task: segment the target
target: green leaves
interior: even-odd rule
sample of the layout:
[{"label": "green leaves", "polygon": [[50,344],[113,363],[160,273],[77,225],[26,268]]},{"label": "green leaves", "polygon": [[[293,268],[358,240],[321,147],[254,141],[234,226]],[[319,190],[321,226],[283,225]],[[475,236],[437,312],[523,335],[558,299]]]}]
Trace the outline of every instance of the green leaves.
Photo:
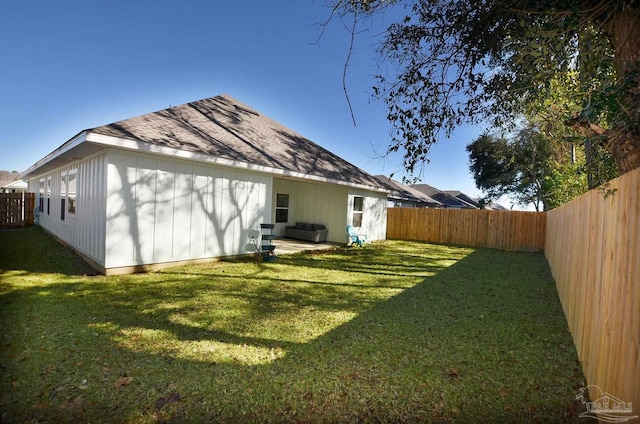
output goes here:
[{"label": "green leaves", "polygon": [[[620,123],[633,144],[640,146],[640,130],[637,125],[640,115],[639,86],[637,52],[640,48],[640,11],[637,4],[613,2],[566,0],[533,1],[525,0],[490,0],[482,2],[469,2],[457,0],[416,0],[399,3],[411,8],[411,14],[390,25],[382,37],[379,54],[392,71],[377,76],[378,83],[374,91],[376,97],[384,100],[388,108],[388,118],[394,127],[389,147],[390,152],[403,152],[405,169],[412,172],[416,165],[426,160],[431,145],[450,135],[459,125],[486,122],[503,129],[513,130],[517,119],[543,99],[552,99],[555,83],[571,72],[577,77],[572,103],[589,114],[589,123],[605,128],[607,123]],[[376,7],[391,4],[387,2],[349,0],[351,4],[375,14]],[[556,115],[556,122],[559,126],[568,119],[570,110],[564,116]],[[621,28],[631,28],[624,37],[611,35]],[[549,104],[563,110],[563,102]]]},{"label": "green leaves", "polygon": [[470,155],[470,169],[474,177],[477,187],[486,192],[488,197],[494,199],[503,195],[513,195],[522,205],[532,203],[537,210],[549,208],[550,196],[549,188],[544,182],[554,173],[553,164],[553,145],[536,130],[532,128],[527,128],[518,132],[516,136],[509,140],[503,137],[497,137],[486,134],[482,135],[466,147]]}]

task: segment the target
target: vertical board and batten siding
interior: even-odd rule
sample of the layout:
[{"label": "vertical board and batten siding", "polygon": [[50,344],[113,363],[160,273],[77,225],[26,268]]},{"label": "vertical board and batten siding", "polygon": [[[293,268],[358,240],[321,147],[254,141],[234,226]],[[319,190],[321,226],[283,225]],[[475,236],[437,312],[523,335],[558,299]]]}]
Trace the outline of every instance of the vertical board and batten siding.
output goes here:
[{"label": "vertical board and batten siding", "polygon": [[[360,228],[356,228],[357,233],[366,235],[368,241],[385,240],[386,236],[387,209],[387,197],[386,193],[382,193],[370,192],[362,190],[351,190],[348,199],[348,217],[347,224],[353,225],[354,197],[360,196],[363,197],[363,205],[362,224]],[[343,240],[347,239],[346,227],[344,225]]]},{"label": "vertical board and batten siding", "polygon": [[334,184],[314,183],[291,179],[274,178],[273,185],[273,204],[275,204],[275,196],[279,193],[289,195],[289,214],[287,223],[276,224],[276,234],[283,237],[285,225],[293,225],[297,222],[323,224],[328,230],[327,241],[339,243],[347,242],[346,227],[350,222],[353,206],[353,196],[362,196],[364,201],[363,223],[362,231],[367,233],[369,240],[380,240],[385,238],[385,223],[387,202],[385,193],[380,193],[364,190],[358,190],[348,187]]},{"label": "vertical board and batten siding", "polygon": [[106,156],[105,154],[86,159],[78,169],[78,179],[76,215],[79,221],[74,240],[72,245],[76,246],[82,252],[100,263],[104,261],[105,247],[105,228],[106,182]]},{"label": "vertical board and batten siding", "polygon": [[494,248],[512,251],[540,251],[544,249],[545,227],[545,213],[533,212],[477,210],[415,208],[389,208],[387,214],[387,238],[392,239],[414,240],[441,243]]},{"label": "vertical board and batten siding", "polygon": [[276,194],[285,194],[289,196],[288,223],[276,223],[275,234],[284,237],[284,227],[299,222],[322,224],[328,229],[327,241],[340,242],[344,241],[343,231],[342,227],[346,226],[347,212],[344,207],[348,194],[348,188],[344,187],[319,183],[314,183],[291,179],[273,178],[273,195],[272,202],[275,206]]},{"label": "vertical board and batten siding", "polygon": [[[29,183],[29,191],[36,193],[36,208],[38,207],[39,189],[39,183],[41,179],[47,180],[51,178],[50,198],[48,207],[45,187],[43,212],[38,213],[38,224],[55,236],[98,264],[102,265],[104,261],[106,181],[106,154],[97,154],[80,161],[30,179]],[[62,173],[71,169],[76,169],[76,213],[65,212],[65,220],[61,219],[61,181]]]},{"label": "vertical board and batten siding", "polygon": [[[593,190],[565,205],[547,213],[547,223],[545,253],[557,285],[558,292],[587,382],[598,387],[605,392],[633,405],[632,415],[640,415],[640,168],[613,180],[604,190]],[[594,388],[590,393],[591,401],[597,400],[603,394]]]},{"label": "vertical board and batten siding", "polygon": [[272,177],[251,172],[142,154],[111,150],[109,154],[106,218],[107,233],[105,263],[107,269],[244,254],[247,250],[251,231],[260,229],[259,223],[270,222]]}]

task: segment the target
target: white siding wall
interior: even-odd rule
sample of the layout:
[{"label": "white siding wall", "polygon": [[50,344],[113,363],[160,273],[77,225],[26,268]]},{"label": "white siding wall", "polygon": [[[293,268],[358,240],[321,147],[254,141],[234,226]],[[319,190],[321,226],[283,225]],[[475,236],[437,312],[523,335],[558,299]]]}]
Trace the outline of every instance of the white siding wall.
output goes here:
[{"label": "white siding wall", "polygon": [[271,221],[271,193],[272,177],[265,175],[216,166],[169,159],[162,157],[112,150],[108,154],[108,180],[106,214],[106,226],[107,230],[105,268],[111,268],[241,254],[248,253],[249,231],[259,229],[259,223]]},{"label": "white siding wall", "polygon": [[284,226],[293,225],[297,222],[324,224],[329,229],[327,240],[334,242],[342,242],[346,241],[345,223],[347,219],[345,205],[348,194],[348,188],[343,186],[304,182],[297,180],[274,178],[272,203],[274,206],[276,193],[289,194],[289,208],[288,223],[278,224],[275,230],[276,235],[284,235]]},{"label": "white siding wall", "polygon": [[[110,150],[29,180],[29,191],[36,193],[36,208],[38,204],[40,178],[51,180],[51,194],[48,213],[45,193],[44,210],[39,217],[39,224],[50,232],[106,269],[110,268],[233,255],[247,253],[250,230],[259,230],[259,224],[273,222],[276,192],[290,195],[288,225],[298,221],[324,224],[329,230],[328,241],[346,242],[345,226],[352,223],[353,196],[362,196],[364,200],[363,225],[359,232],[367,234],[370,240],[384,239],[386,234],[386,195],[364,190],[356,190],[343,186],[276,178],[267,175],[211,165],[117,150]],[[77,197],[76,214],[65,212],[65,219],[61,220],[61,175],[72,168],[77,169]],[[283,235],[285,223],[276,228],[276,233]]]},{"label": "white siding wall", "polygon": [[[355,190],[348,187],[331,184],[312,183],[289,179],[282,179],[274,178],[272,203],[274,206],[276,193],[289,194],[289,223],[276,225],[276,234],[284,236],[284,226],[300,222],[324,224],[329,230],[327,241],[342,243],[347,241],[346,228],[351,222],[353,203],[353,196],[358,195],[364,197],[364,205],[362,234],[367,234],[369,240],[380,240],[386,238],[386,220],[387,198],[386,193],[379,193],[363,190]],[[272,211],[274,217],[275,211]]]},{"label": "white siding wall", "polygon": [[358,229],[358,234],[363,234],[367,235],[367,239],[373,241],[386,239],[387,215],[387,197],[386,193],[380,193],[362,190],[350,190],[348,198],[348,206],[347,204],[348,214],[347,225],[353,225],[353,219],[354,197],[358,196],[363,197],[364,203],[362,218],[362,225]]},{"label": "white siding wall", "polygon": [[[38,207],[39,181],[45,178],[45,195],[43,211],[39,214],[38,223],[48,231],[74,248],[99,264],[104,265],[106,174],[106,154],[99,154],[69,165],[46,174],[35,177],[29,180],[29,191],[36,193],[36,208]],[[65,219],[61,220],[61,181],[62,173],[71,169],[77,169],[76,210],[75,214],[65,210]],[[48,208],[46,197],[46,180],[51,179],[51,194]]]}]

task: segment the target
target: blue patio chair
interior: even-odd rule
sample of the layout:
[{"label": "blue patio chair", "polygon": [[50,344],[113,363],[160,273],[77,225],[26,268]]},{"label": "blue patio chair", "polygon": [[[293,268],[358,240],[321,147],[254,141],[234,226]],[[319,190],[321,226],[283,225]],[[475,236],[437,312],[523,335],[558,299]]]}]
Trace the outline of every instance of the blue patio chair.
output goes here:
[{"label": "blue patio chair", "polygon": [[354,227],[350,225],[349,224],[346,228],[347,233],[349,237],[349,241],[346,246],[350,246],[356,244],[360,247],[364,246],[363,245],[367,240],[367,236],[365,235],[361,235],[357,234]]}]

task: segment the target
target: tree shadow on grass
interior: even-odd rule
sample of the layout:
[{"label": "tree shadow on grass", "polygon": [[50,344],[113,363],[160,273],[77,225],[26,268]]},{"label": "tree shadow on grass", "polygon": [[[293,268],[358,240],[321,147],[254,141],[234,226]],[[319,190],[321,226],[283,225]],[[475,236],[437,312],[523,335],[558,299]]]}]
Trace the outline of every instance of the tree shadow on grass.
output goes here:
[{"label": "tree shadow on grass", "polygon": [[[584,382],[566,323],[546,263],[541,255],[516,254],[487,250],[477,250],[454,265],[366,311],[324,336],[299,348],[296,353],[273,365],[286,376],[280,383],[286,387],[290,368],[303,361],[308,369],[318,369],[327,363],[333,364],[326,373],[323,384],[317,385],[317,375],[298,375],[294,389],[286,395],[291,410],[307,410],[311,414],[327,411],[349,411],[354,421],[415,422],[433,421],[490,422],[552,422],[579,421],[575,409],[580,406],[575,400],[576,388]],[[340,396],[315,387],[343,387]],[[328,357],[318,358],[319,351]]]},{"label": "tree shadow on grass", "polygon": [[[358,275],[366,273],[366,260],[360,262],[353,281],[299,281],[293,266],[313,268],[325,273],[332,259],[310,261],[304,255],[285,264],[220,279],[235,264],[224,264],[211,268],[183,268],[147,276],[107,277],[47,286],[14,291],[10,301],[6,342],[0,363],[3,367],[2,387],[13,391],[0,405],[11,421],[40,419],[45,421],[74,420],[197,422],[209,421],[332,422],[577,422],[575,394],[583,379],[552,280],[543,256],[478,249],[445,268],[439,255],[415,255],[413,263],[406,258],[387,264],[402,275],[426,275],[417,285],[388,284],[387,276],[373,270],[369,281],[360,281]],[[343,312],[349,316],[306,341],[285,330],[268,331],[299,311],[318,311],[320,318]],[[274,356],[259,362],[243,359],[241,352],[259,349]],[[187,352],[205,346],[233,350],[227,357],[204,351]],[[51,326],[19,324],[25,320],[55,323]],[[169,335],[158,351],[154,337]],[[283,282],[276,269],[295,274]],[[387,289],[379,298],[370,294]]]}]

